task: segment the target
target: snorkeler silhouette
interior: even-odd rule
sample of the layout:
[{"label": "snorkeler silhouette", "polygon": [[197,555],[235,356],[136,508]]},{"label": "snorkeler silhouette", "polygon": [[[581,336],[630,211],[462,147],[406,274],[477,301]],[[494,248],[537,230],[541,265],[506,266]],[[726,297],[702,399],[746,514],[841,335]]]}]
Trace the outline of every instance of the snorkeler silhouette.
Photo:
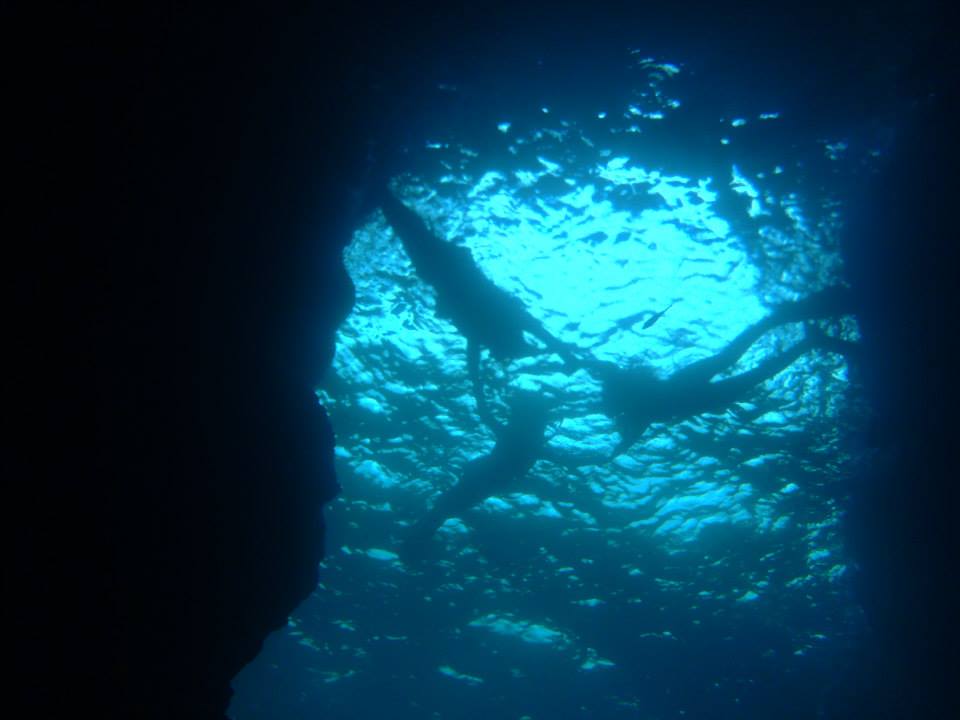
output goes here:
[{"label": "snorkeler silhouette", "polygon": [[[647,330],[657,323],[679,300],[675,299],[663,310],[651,312],[647,309],[615,320],[612,326],[600,332],[586,332],[581,329],[581,333],[586,336],[593,336],[599,338],[591,344],[600,345],[607,343],[616,333],[623,331],[630,331],[637,323],[646,318],[641,328]],[[580,328],[580,323],[575,321],[567,324],[567,329]],[[589,361],[580,363],[585,366],[590,365]]]},{"label": "snorkeler silhouette", "polygon": [[510,422],[505,426],[496,421],[484,404],[481,410],[481,416],[495,434],[495,445],[489,454],[470,460],[466,465],[457,483],[438,498],[433,507],[412,526],[403,544],[409,547],[429,540],[437,529],[449,518],[458,516],[489,497],[501,493],[511,492],[537,461],[544,456],[548,439],[544,434],[550,422],[551,401],[540,396],[525,393],[510,403]]},{"label": "snorkeler silhouette", "polygon": [[830,288],[801,300],[782,304],[766,317],[743,331],[720,352],[684,367],[665,379],[658,378],[647,368],[623,369],[608,362],[594,367],[594,371],[602,382],[604,411],[617,425],[621,440],[614,452],[614,457],[622,453],[635,443],[651,423],[672,423],[703,413],[719,413],[746,397],[754,387],[785,369],[802,355],[816,348],[839,353],[850,345],[829,337],[814,326],[808,326],[803,340],[784,352],[765,359],[754,368],[727,379],[711,382],[714,376],[734,366],[743,354],[766,332],[780,325],[845,314],[853,311],[852,294],[844,288]]},{"label": "snorkeler silhouette", "polygon": [[468,367],[479,400],[480,393],[479,364],[481,347],[486,347],[495,358],[502,360],[536,354],[542,351],[530,345],[524,337],[526,331],[544,343],[548,351],[557,353],[568,364],[577,362],[573,351],[546,331],[538,320],[529,314],[520,300],[500,288],[488,278],[476,264],[469,249],[440,239],[430,231],[422,219],[393,195],[387,187],[381,187],[377,194],[379,204],[389,224],[400,239],[420,278],[433,287],[436,293],[436,311],[439,316],[449,319],[466,339]]},{"label": "snorkeler silhouette", "polygon": [[675,300],[662,310],[654,313],[643,323],[643,329],[649,329],[665,315],[667,311],[675,305],[677,301]]}]

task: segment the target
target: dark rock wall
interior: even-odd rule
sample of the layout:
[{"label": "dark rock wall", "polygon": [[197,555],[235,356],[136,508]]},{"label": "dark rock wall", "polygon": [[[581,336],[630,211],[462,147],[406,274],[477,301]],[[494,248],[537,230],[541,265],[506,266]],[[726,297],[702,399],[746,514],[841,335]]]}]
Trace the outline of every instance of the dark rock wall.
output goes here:
[{"label": "dark rock wall", "polygon": [[343,96],[328,90],[335,67],[311,43],[297,16],[181,15],[168,8],[137,18],[61,10],[32,28],[46,34],[43,44],[25,49],[30,74],[23,77],[24,100],[16,108],[36,144],[25,149],[29,234],[21,241],[15,280],[12,386],[16,399],[14,463],[8,478],[27,491],[26,523],[16,525],[18,664],[26,676],[17,686],[35,715],[62,716],[86,707],[102,717],[222,717],[229,697],[229,681],[258,651],[260,644],[315,587],[323,546],[322,505],[338,492],[332,464],[333,433],[311,390],[332,357],[334,330],[352,305],[352,287],[338,257],[350,234],[342,209],[350,179],[331,172],[362,159],[342,136],[346,114],[334,111]]},{"label": "dark rock wall", "polygon": [[[877,638],[863,658],[872,678],[867,687],[850,685],[844,717],[902,718],[954,716],[960,709],[955,687],[958,670],[956,611],[958,596],[956,573],[957,386],[958,362],[956,330],[958,234],[954,216],[958,186],[955,170],[960,159],[956,137],[957,99],[954,90],[944,87],[914,105],[896,138],[887,166],[877,180],[868,184],[846,234],[845,251],[850,278],[861,299],[859,318],[868,357],[864,378],[874,415],[867,440],[870,450],[853,486],[846,530],[859,566],[859,598]],[[869,712],[862,711],[865,694],[884,701]]]},{"label": "dark rock wall", "polygon": [[[131,16],[95,6],[52,5],[7,18],[12,86],[6,113],[14,172],[6,256],[5,478],[11,562],[6,582],[14,696],[39,717],[93,710],[103,717],[221,717],[228,701],[230,679],[314,586],[323,546],[322,504],[338,491],[332,468],[333,433],[310,391],[332,356],[334,330],[351,306],[353,291],[338,259],[359,207],[369,140],[375,138],[380,162],[402,164],[393,149],[451,123],[486,125],[506,106],[534,112],[561,87],[582,87],[568,102],[616,98],[617,78],[601,74],[618,39],[663,52],[693,53],[723,77],[745,76],[816,126],[838,112],[863,117],[897,97],[944,86],[937,44],[920,31],[925,5],[894,27],[897,12],[828,6],[714,9],[704,14],[685,2],[679,20],[664,9],[645,11],[635,3],[530,5],[481,2],[429,9],[404,3],[221,13],[160,4]],[[949,224],[952,105],[945,99],[932,114],[919,114],[884,182],[864,198],[860,239],[848,248],[854,281],[865,302],[864,335],[876,355],[897,360],[869,379],[881,416],[879,442],[896,460],[858,496],[851,528],[861,555],[866,601],[898,688],[891,716],[923,717],[944,696],[951,661],[945,623],[957,595],[949,588],[949,508],[953,508],[949,393],[955,386],[949,312],[956,232]],[[438,104],[429,87],[459,77],[474,95]],[[838,717],[855,716],[869,687],[853,688],[837,701]],[[876,57],[915,58],[913,75]],[[527,78],[518,69],[545,59],[545,70]],[[923,185],[903,184],[903,169]]]}]

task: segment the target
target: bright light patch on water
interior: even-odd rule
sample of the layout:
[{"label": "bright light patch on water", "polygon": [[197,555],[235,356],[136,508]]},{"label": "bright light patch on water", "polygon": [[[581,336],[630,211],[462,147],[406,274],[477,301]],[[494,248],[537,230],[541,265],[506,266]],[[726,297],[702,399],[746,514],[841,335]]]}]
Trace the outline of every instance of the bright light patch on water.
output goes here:
[{"label": "bright light patch on water", "polygon": [[386,550],[378,548],[372,548],[366,551],[366,552],[369,557],[376,560],[385,561],[391,561],[396,560],[400,557],[396,553]]},{"label": "bright light patch on water", "polygon": [[569,644],[569,639],[564,633],[541,624],[490,614],[469,622],[469,627],[485,629],[497,634],[516,638],[528,644],[563,647]]},{"label": "bright light patch on water", "polygon": [[483,678],[459,672],[450,666],[444,665],[437,668],[437,670],[440,674],[449,678],[463,682],[469,685],[479,685],[484,682]]}]

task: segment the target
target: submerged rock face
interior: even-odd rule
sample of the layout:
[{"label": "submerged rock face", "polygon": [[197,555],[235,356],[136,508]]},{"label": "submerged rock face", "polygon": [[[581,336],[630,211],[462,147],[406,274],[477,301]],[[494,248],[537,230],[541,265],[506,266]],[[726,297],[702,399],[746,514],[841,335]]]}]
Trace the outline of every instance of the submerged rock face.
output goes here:
[{"label": "submerged rock face", "polygon": [[222,718],[229,700],[230,679],[258,652],[261,643],[315,587],[323,546],[323,505],[336,494],[332,430],[312,388],[333,355],[333,332],[352,304],[352,289],[339,257],[350,232],[340,225],[350,179],[326,173],[355,158],[333,122],[322,122],[325,97],[310,92],[308,79],[324,84],[322,52],[305,59],[277,41],[289,19],[174,17],[102,18],[71,17],[44,27],[51,41],[25,105],[34,109],[30,130],[42,138],[32,159],[40,202],[29,210],[38,231],[16,271],[16,323],[10,328],[15,432],[4,475],[26,491],[18,505],[10,597],[16,605],[17,664],[25,678],[12,683],[34,714],[55,717],[86,710],[105,718]]},{"label": "submerged rock face", "polygon": [[[953,127],[958,110],[956,91],[932,94],[919,103],[903,126],[886,170],[872,186],[851,226],[845,251],[851,278],[861,298],[860,319],[868,355],[879,360],[866,366],[865,383],[876,418],[870,440],[876,454],[865,466],[853,490],[847,533],[861,565],[859,599],[875,632],[880,654],[864,660],[867,666],[880,665],[879,673],[900,679],[893,687],[874,686],[865,692],[889,697],[882,717],[920,717],[955,714],[956,622],[956,454],[957,342],[953,330],[958,254],[952,217],[957,189],[958,146]],[[851,717],[863,701],[856,697],[847,700]],[[864,694],[865,688],[850,687],[851,695]]]}]

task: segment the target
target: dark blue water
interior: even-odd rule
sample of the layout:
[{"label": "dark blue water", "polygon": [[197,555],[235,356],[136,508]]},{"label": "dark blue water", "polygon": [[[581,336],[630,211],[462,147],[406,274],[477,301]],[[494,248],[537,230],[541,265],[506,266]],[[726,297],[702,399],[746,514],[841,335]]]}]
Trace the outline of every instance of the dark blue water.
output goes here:
[{"label": "dark blue water", "polygon": [[[708,410],[654,419],[628,447],[601,368],[647,369],[652,382],[665,382],[729,348],[738,336],[791,304],[845,282],[838,242],[851,178],[866,175],[884,148],[842,133],[798,132],[788,111],[755,95],[733,114],[701,102],[683,59],[624,54],[628,87],[619,106],[541,107],[537,115],[503,116],[480,129],[452,124],[407,149],[407,170],[392,174],[389,189],[443,241],[468,249],[477,268],[580,360],[572,364],[532,335],[525,351],[505,360],[482,351],[479,370],[490,414],[482,414],[468,368],[466,338],[381,211],[365,217],[344,257],[357,291],[356,306],[338,333],[336,360],[317,393],[336,429],[342,494],[328,509],[329,549],[318,589],[235,682],[234,718],[259,718],[683,718],[811,718],[821,715],[867,629],[852,589],[856,571],[840,527],[864,421],[856,365],[833,344],[802,344],[813,332],[853,344],[859,338],[856,318],[839,310],[809,321],[772,322],[709,381],[712,387],[790,355],[776,371],[756,373],[744,391]],[[507,424],[517,404],[532,396],[549,398],[549,419],[535,463],[518,478],[491,478],[489,496],[456,512],[422,543],[408,543],[416,523],[499,441],[493,426]]]}]

